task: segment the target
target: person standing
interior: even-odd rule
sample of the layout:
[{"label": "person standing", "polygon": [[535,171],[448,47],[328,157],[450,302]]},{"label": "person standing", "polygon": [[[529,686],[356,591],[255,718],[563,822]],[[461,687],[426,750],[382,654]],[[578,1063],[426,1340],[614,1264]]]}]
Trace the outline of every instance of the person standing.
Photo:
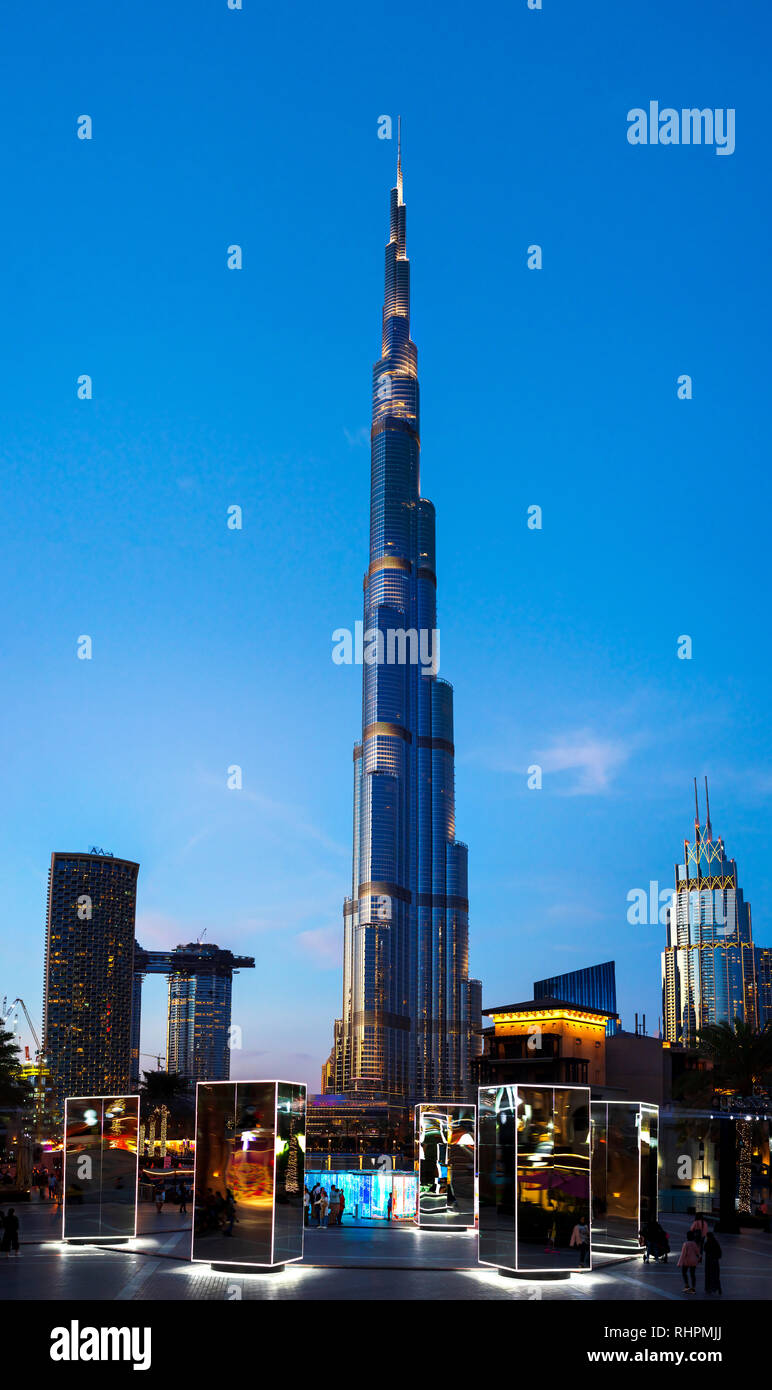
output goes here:
[{"label": "person standing", "polygon": [[304,1204],[304,1226],[308,1227],[310,1224],[310,1209],[311,1197],[307,1186],[304,1186],[304,1196],[303,1200]]},{"label": "person standing", "polygon": [[394,1193],[390,1192],[388,1197],[387,1206],[387,1214],[386,1218],[389,1223],[392,1219],[393,1207],[393,1194]]},{"label": "person standing", "polygon": [[185,1182],[181,1180],[179,1190],[179,1214],[187,1214],[187,1188]]},{"label": "person standing", "polygon": [[576,1223],[573,1229],[570,1241],[570,1247],[578,1247],[580,1260],[580,1267],[585,1268],[589,1261],[590,1239],[590,1233],[589,1228],[586,1222],[583,1220]]},{"label": "person standing", "polygon": [[342,1225],[343,1214],[345,1207],[345,1198],[343,1190],[342,1188],[339,1193],[339,1201],[338,1224]]},{"label": "person standing", "polygon": [[166,1196],[163,1184],[161,1182],[156,1190],[155,1201],[157,1214],[161,1214],[165,1202]]},{"label": "person standing", "polygon": [[685,1292],[692,1293],[696,1292],[696,1269],[701,1260],[701,1252],[695,1240],[691,1238],[691,1233],[687,1233],[687,1238],[684,1242],[677,1262],[682,1271],[684,1288]]},{"label": "person standing", "polygon": [[704,1247],[705,1269],[705,1292],[709,1294],[716,1293],[721,1295],[722,1291],[720,1279],[720,1261],[722,1254],[722,1249],[715,1235],[710,1231],[706,1238]]},{"label": "person standing", "polygon": [[320,1199],[320,1208],[321,1226],[326,1229],[327,1228],[329,1205],[329,1198],[326,1190],[322,1188]]},{"label": "person standing", "polygon": [[687,1233],[687,1239],[693,1239],[698,1246],[701,1252],[709,1230],[708,1224],[702,1215],[697,1215]]},{"label": "person standing", "polygon": [[312,1210],[314,1218],[316,1222],[317,1228],[321,1225],[321,1213],[320,1209],[321,1197],[321,1185],[317,1183],[314,1188],[312,1194]]},{"label": "person standing", "polygon": [[335,1226],[337,1218],[339,1205],[336,1187],[334,1183],[329,1191],[328,1225],[330,1229]]},{"label": "person standing", "polygon": [[14,1208],[9,1208],[4,1218],[2,1242],[0,1248],[7,1257],[12,1249],[18,1258],[19,1253],[19,1221]]}]

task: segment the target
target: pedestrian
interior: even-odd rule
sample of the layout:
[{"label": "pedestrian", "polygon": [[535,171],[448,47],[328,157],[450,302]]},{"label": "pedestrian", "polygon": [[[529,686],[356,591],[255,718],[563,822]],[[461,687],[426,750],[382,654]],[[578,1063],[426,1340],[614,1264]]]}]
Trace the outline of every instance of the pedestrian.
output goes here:
[{"label": "pedestrian", "polygon": [[328,1221],[329,1201],[328,1195],[326,1190],[322,1189],[320,1200],[320,1206],[321,1226],[326,1229]]},{"label": "pedestrian", "polygon": [[[681,1250],[677,1264],[681,1267],[685,1293],[692,1293],[696,1292],[696,1269],[701,1260],[701,1251],[695,1240],[688,1233]],[[691,1288],[688,1284],[691,1279]]]},{"label": "pedestrian", "polygon": [[697,1215],[687,1233],[687,1239],[693,1239],[698,1246],[701,1253],[704,1242],[709,1230],[708,1224],[702,1215]]},{"label": "pedestrian", "polygon": [[224,1235],[229,1236],[233,1236],[233,1225],[236,1219],[236,1205],[234,1193],[231,1188],[226,1188],[226,1195],[224,1211],[224,1218],[226,1225],[226,1229],[224,1229]]},{"label": "pedestrian", "polygon": [[321,1224],[320,1204],[321,1200],[321,1186],[317,1183],[314,1188],[312,1194],[312,1212],[318,1228]]},{"label": "pedestrian", "polygon": [[706,1238],[704,1247],[705,1267],[705,1292],[709,1294],[713,1293],[722,1294],[720,1278],[720,1261],[722,1254],[722,1249],[714,1234],[710,1231]]},{"label": "pedestrian", "polygon": [[343,1189],[340,1189],[339,1194],[339,1203],[338,1224],[342,1225],[343,1214],[345,1207],[345,1198]]},{"label": "pedestrian", "polygon": [[338,1191],[336,1186],[332,1184],[329,1194],[329,1205],[328,1224],[330,1228],[336,1226],[339,1210]]},{"label": "pedestrian", "polygon": [[166,1198],[166,1196],[163,1184],[162,1183],[157,1186],[155,1197],[155,1201],[157,1213],[161,1214]]},{"label": "pedestrian", "polygon": [[392,1220],[393,1206],[393,1195],[391,1191],[388,1196],[387,1205],[387,1214],[386,1218],[389,1223]]},{"label": "pedestrian", "polygon": [[187,1188],[184,1182],[181,1182],[179,1189],[179,1214],[187,1214]]},{"label": "pedestrian", "polygon": [[7,1257],[12,1249],[18,1258],[19,1253],[19,1221],[14,1208],[9,1208],[4,1218],[2,1240],[0,1248]]},{"label": "pedestrian", "polygon": [[303,1199],[304,1207],[304,1226],[307,1227],[310,1225],[311,1201],[311,1196],[308,1188],[304,1185],[304,1195]]},{"label": "pedestrian", "polygon": [[575,1224],[570,1240],[570,1247],[578,1247],[580,1262],[580,1267],[584,1268],[589,1262],[590,1240],[590,1232],[589,1227],[585,1221],[581,1220]]}]

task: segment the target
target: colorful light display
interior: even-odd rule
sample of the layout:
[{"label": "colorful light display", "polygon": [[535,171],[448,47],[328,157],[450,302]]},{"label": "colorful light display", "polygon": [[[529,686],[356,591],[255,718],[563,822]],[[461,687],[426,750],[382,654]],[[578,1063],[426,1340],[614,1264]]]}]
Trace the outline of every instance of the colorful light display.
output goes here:
[{"label": "colorful light display", "polygon": [[392,1220],[410,1220],[415,1218],[417,1194],[417,1175],[406,1173],[384,1173],[367,1170],[348,1172],[337,1172],[322,1170],[307,1173],[306,1183],[311,1191],[317,1182],[329,1193],[333,1185],[343,1191],[345,1202],[344,1215],[356,1215],[361,1219],[387,1219],[389,1195],[392,1199]]}]

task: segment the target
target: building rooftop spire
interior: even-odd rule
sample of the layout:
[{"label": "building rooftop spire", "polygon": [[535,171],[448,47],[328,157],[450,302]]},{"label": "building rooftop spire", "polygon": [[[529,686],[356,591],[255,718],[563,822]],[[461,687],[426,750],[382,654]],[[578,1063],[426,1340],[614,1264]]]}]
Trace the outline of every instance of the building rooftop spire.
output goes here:
[{"label": "building rooftop spire", "polygon": [[398,203],[401,204],[404,202],[403,193],[402,174],[401,155],[401,115],[398,115],[398,151],[397,174],[397,181],[396,185],[398,193]]},{"label": "building rooftop spire", "polygon": [[706,826],[708,839],[712,841],[712,828],[711,824],[709,803],[708,784],[707,776],[705,776],[706,811]]}]

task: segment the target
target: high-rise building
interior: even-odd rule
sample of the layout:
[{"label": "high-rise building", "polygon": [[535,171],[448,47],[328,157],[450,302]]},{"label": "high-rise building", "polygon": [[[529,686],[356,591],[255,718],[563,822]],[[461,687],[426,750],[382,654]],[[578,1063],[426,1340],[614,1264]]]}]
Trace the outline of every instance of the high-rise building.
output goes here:
[{"label": "high-rise building", "polygon": [[344,1091],[405,1104],[432,1099],[465,1100],[469,1089],[468,942],[467,846],[455,839],[453,693],[450,683],[437,677],[435,518],[433,504],[421,495],[417,349],[410,336],[410,266],[406,252],[406,217],[400,156],[391,196],[389,240],[386,249],[381,355],[373,370],[371,449],[370,554],[364,581],[363,730],[354,750],[354,835],[352,891],[344,906],[344,972],[340,1061],[331,1068],[342,1078]]},{"label": "high-rise building", "polygon": [[237,956],[213,943],[194,942],[166,951],[148,951],[136,945],[132,1054],[133,1080],[136,1085],[139,1077],[139,1042],[142,979],[147,973],[168,975],[167,1070],[181,1073],[192,1081],[211,1081],[228,1080],[230,1076],[232,997],[232,975],[240,969],[254,968],[254,957]]},{"label": "high-rise building", "polygon": [[120,1094],[129,1089],[136,895],[139,864],[95,850],[85,853],[52,853],[49,876],[46,933],[43,1021],[43,1052],[50,1071],[53,1116],[61,1117],[66,1096]]},{"label": "high-rise building", "polygon": [[713,839],[706,779],[706,820],[701,824],[695,779],[695,806],[694,841],[684,840],[684,861],[675,866],[675,888],[668,914],[667,941],[662,960],[664,1039],[671,1043],[693,1048],[702,1027],[723,1022],[733,1024],[736,1018],[758,1027],[758,1003],[750,905],[746,902],[738,882],[736,861],[727,859],[723,839]]},{"label": "high-rise building", "polygon": [[482,981],[471,977],[468,981],[468,1007],[470,1030],[470,1070],[475,1058],[481,1056],[483,1051],[482,1020]]},{"label": "high-rise building", "polygon": [[772,1025],[772,947],[754,947],[754,953],[756,972],[758,1007],[758,1023],[759,1029],[763,1029],[768,1025]]},{"label": "high-rise building", "polygon": [[612,1035],[618,1030],[619,1024],[617,1016],[615,969],[615,962],[610,961],[547,978],[534,983],[534,998],[556,997],[576,1004],[603,1010],[612,1015],[607,1022],[607,1034]]}]

